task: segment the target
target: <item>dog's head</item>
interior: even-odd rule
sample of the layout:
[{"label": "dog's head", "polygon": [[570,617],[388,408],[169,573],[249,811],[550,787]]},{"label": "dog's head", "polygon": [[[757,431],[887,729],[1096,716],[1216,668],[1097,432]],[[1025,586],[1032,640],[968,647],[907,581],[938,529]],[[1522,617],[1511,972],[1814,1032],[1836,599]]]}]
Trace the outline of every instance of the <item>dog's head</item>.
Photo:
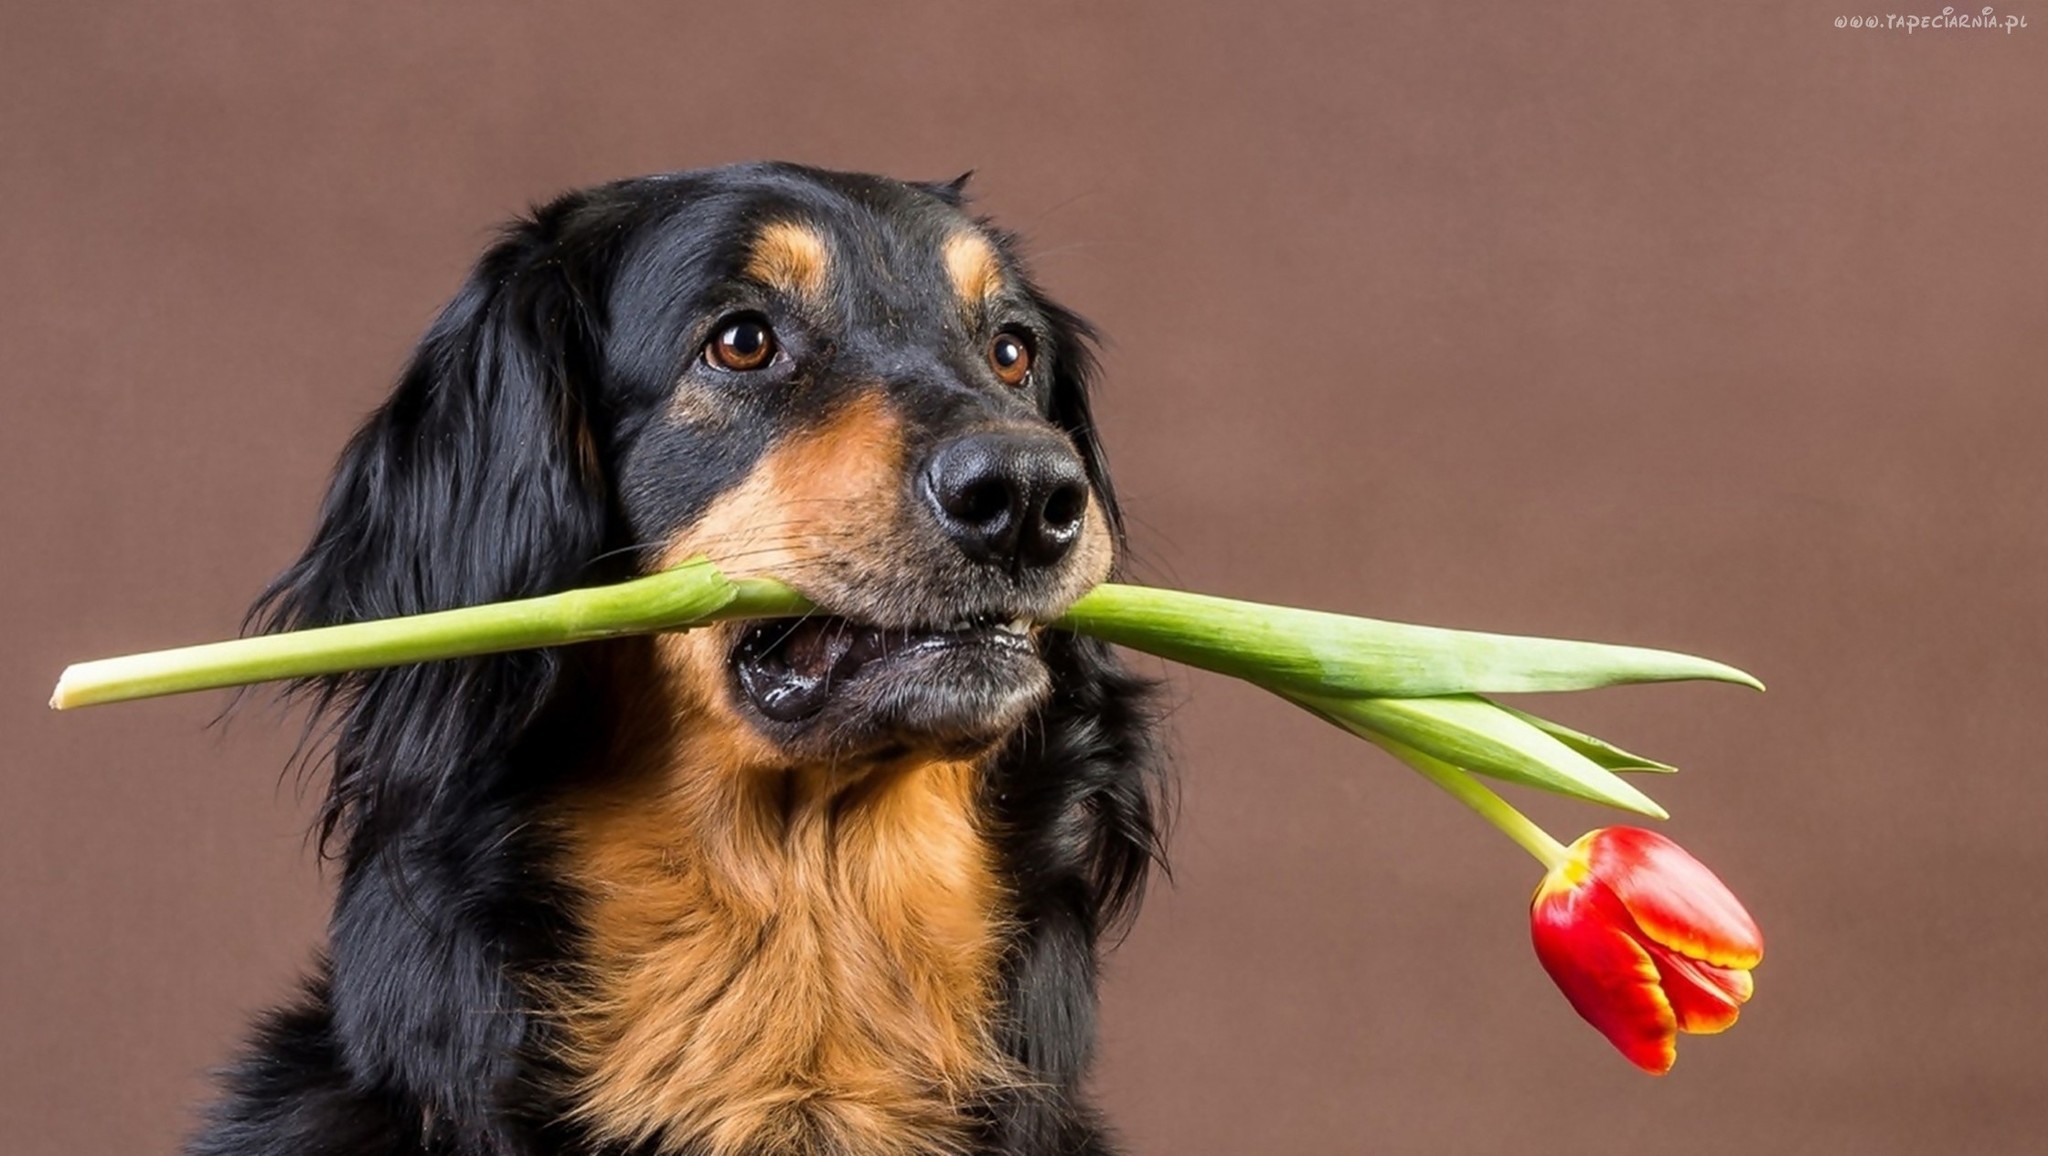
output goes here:
[{"label": "dog's head", "polygon": [[835,757],[896,745],[982,746],[1012,730],[1049,687],[1034,631],[1108,574],[1114,549],[1109,495],[1086,413],[1084,328],[1029,283],[1004,238],[961,213],[956,190],[777,168],[721,174],[652,207],[606,301],[607,403],[621,408],[609,434],[623,531],[634,543],[660,543],[664,562],[707,554],[733,575],[770,574],[794,584],[822,609],[808,618],[725,627],[676,650],[679,660],[725,684],[730,702],[776,752]]},{"label": "dog's head", "polygon": [[[1016,730],[1050,689],[1039,628],[1111,571],[1118,517],[1087,407],[1088,329],[1032,285],[1008,237],[962,212],[960,184],[918,185],[777,164],[631,180],[560,198],[507,230],[427,335],[393,398],[361,430],[344,457],[313,544],[266,599],[271,626],[327,624],[509,598],[605,581],[706,554],[733,575],[766,574],[788,580],[821,608],[803,620],[729,624],[663,643],[664,673],[729,726],[746,761],[829,760],[915,748],[954,753],[988,748]],[[496,710],[419,718],[420,734],[389,734],[391,712],[354,710],[342,724],[365,729],[343,750],[383,746],[384,766],[407,766],[419,746],[502,750],[563,687],[561,655],[525,655],[386,671],[331,688],[348,697],[501,702]],[[338,806],[360,823],[372,810],[345,796],[355,767],[337,761]]]}]

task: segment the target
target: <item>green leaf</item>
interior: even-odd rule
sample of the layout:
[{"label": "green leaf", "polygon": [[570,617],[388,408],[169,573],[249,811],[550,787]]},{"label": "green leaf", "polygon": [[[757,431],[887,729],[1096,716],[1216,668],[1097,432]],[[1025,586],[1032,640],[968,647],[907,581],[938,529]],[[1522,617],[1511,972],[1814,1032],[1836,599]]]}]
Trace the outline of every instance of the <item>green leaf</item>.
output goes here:
[{"label": "green leaf", "polygon": [[1382,736],[1464,770],[1660,819],[1668,818],[1667,812],[1637,788],[1534,725],[1481,698],[1465,695],[1404,699],[1382,698],[1333,699],[1328,697],[1287,695],[1326,719],[1365,738]]},{"label": "green leaf", "polygon": [[1761,688],[1761,683],[1743,671],[1705,658],[1637,647],[1455,630],[1288,608],[1160,589],[1111,584],[1098,587],[1071,608],[1058,625],[1177,661],[1249,680],[1276,690],[1327,696],[1421,697],[1472,692],[1501,693],[1579,690],[1628,683],[1704,679]]},{"label": "green leaf", "polygon": [[1609,770],[1626,773],[1646,773],[1669,774],[1677,772],[1677,767],[1628,752],[1606,741],[1507,705],[1495,702],[1496,707],[1527,722]]}]

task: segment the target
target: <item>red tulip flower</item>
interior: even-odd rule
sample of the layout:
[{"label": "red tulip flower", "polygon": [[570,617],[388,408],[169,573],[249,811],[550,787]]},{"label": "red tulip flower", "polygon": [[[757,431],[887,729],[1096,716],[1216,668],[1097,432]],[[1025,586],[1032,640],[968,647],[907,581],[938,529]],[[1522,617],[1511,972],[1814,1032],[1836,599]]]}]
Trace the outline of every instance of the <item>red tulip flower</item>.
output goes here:
[{"label": "red tulip flower", "polygon": [[1723,883],[1681,847],[1658,833],[1618,826],[1592,831],[1567,848],[1567,856],[1548,871],[1532,902],[1532,936],[1541,963],[1575,1009],[1632,1062],[1655,1075],[1667,1072],[1674,1062],[1676,1032],[1717,1033],[1731,1026],[1753,989],[1750,971],[1762,958],[1762,938],[1753,920]]}]

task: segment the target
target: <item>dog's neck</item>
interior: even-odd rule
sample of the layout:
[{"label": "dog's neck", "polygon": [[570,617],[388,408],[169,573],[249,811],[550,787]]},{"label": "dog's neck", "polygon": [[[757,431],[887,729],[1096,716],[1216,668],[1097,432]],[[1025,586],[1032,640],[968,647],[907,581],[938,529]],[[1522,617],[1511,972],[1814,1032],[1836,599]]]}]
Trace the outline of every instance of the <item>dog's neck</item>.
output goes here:
[{"label": "dog's neck", "polygon": [[976,761],[904,756],[885,765],[781,767],[762,760],[761,743],[687,679],[657,679],[656,707],[622,730],[611,768],[567,805],[563,835],[571,876],[582,893],[583,956],[577,981],[564,987],[560,1007],[579,1115],[601,1136],[711,1153],[857,1151],[906,1155],[958,1150],[965,1124],[959,1106],[1004,1078],[989,1032],[1004,928],[1004,895],[976,812],[981,769]]}]

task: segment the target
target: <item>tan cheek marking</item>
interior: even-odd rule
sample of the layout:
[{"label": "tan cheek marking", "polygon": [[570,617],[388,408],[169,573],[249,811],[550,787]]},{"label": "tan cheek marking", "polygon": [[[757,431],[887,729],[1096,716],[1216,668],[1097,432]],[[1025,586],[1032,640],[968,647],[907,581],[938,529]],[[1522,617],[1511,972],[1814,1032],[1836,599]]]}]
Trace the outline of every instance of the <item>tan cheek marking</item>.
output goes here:
[{"label": "tan cheek marking", "polygon": [[772,223],[764,227],[754,241],[744,271],[747,276],[789,295],[817,302],[825,299],[830,269],[830,251],[825,239],[818,231],[802,223],[784,221]]},{"label": "tan cheek marking", "polygon": [[[804,585],[807,577],[825,577],[850,557],[880,555],[895,522],[904,449],[900,421],[879,392],[861,394],[846,404],[829,424],[797,432],[769,450],[744,483],[714,501],[698,520],[669,543],[658,564],[666,568],[698,556],[708,557],[730,577],[771,575]],[[661,697],[652,712],[677,721],[699,746],[715,743],[720,753],[705,764],[722,780],[754,776],[777,765],[782,751],[736,712],[727,683],[726,662],[738,625],[726,625],[654,637],[651,669],[644,673],[643,692]]]},{"label": "tan cheek marking", "polygon": [[1110,532],[1107,514],[1091,487],[1082,534],[1075,547],[1074,572],[1078,589],[1083,592],[1108,580],[1115,567],[1115,542]]},{"label": "tan cheek marking", "polygon": [[797,432],[769,450],[744,483],[715,500],[695,524],[677,536],[664,553],[661,565],[673,565],[698,555],[708,556],[731,577],[772,574],[801,584],[805,575],[830,566],[849,554],[876,550],[886,542],[896,518],[905,450],[900,421],[878,390],[856,396],[828,424]]},{"label": "tan cheek marking", "polygon": [[[708,557],[730,577],[772,575],[803,585],[806,577],[827,573],[851,554],[878,554],[895,521],[898,471],[904,456],[900,422],[879,393],[865,393],[848,402],[830,423],[795,433],[769,450],[743,484],[716,499],[696,522],[669,542],[658,565],[672,566],[698,556]],[[776,765],[781,751],[735,711],[727,684],[726,660],[738,626],[727,625],[655,637],[646,692],[664,697],[656,709],[666,717],[688,721],[692,742],[718,741],[722,754],[708,763],[724,778],[749,776]]]},{"label": "tan cheek marking", "polygon": [[977,233],[961,232],[953,235],[944,242],[942,256],[948,277],[965,308],[977,308],[989,297],[1000,291],[1003,285],[1000,263],[994,248],[986,238]]}]

